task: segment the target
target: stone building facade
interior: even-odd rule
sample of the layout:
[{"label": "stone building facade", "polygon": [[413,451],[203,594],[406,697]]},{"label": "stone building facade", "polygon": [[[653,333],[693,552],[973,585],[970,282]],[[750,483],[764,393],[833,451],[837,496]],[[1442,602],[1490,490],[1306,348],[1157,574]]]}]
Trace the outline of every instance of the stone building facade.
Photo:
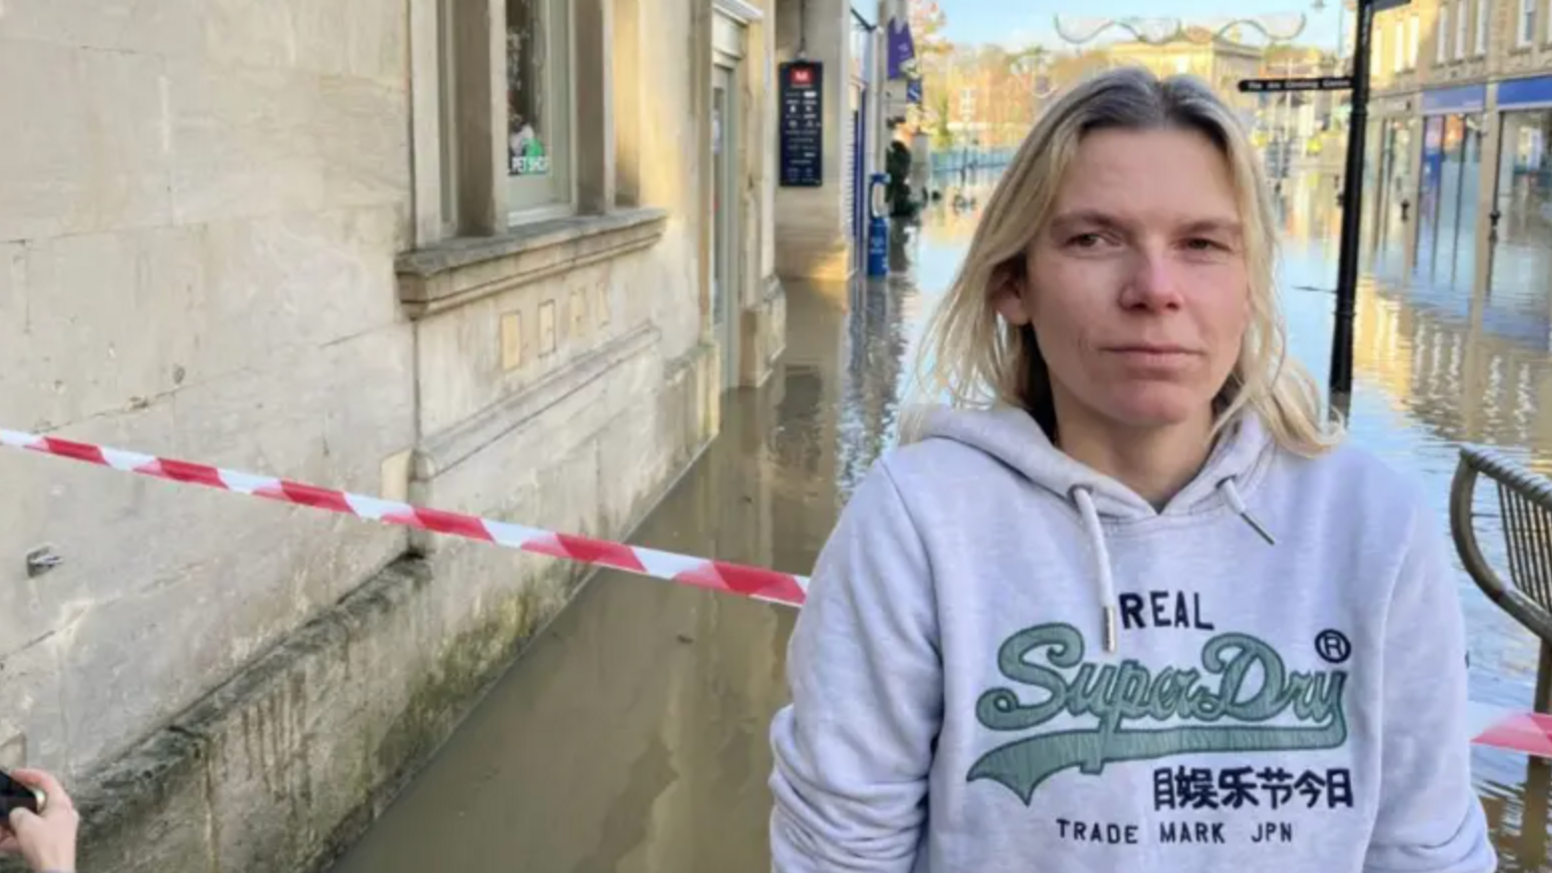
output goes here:
[{"label": "stone building facade", "polygon": [[1376,15],[1371,49],[1374,89],[1367,142],[1364,215],[1366,248],[1376,273],[1388,279],[1405,279],[1440,289],[1466,287],[1500,278],[1544,276],[1552,266],[1543,250],[1552,245],[1552,161],[1547,147],[1552,135],[1552,7],[1547,0],[1414,0],[1410,4]]},{"label": "stone building facade", "polygon": [[[783,348],[785,301],[776,273],[775,0],[93,0],[6,0],[0,13],[0,187],[0,424],[583,534],[624,538],[717,432],[722,393],[763,381]],[[0,764],[30,763],[59,771],[80,790],[87,828],[85,870],[313,870],[354,838],[585,576],[578,565],[14,453],[0,457]],[[62,562],[29,570],[25,556],[41,548]]]}]

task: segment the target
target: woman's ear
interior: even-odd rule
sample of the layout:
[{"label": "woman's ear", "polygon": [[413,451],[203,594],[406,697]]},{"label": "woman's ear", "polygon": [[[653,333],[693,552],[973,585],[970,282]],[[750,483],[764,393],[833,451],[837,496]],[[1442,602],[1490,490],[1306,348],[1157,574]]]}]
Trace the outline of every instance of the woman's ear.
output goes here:
[{"label": "woman's ear", "polygon": [[1028,292],[1026,276],[1027,272],[1023,259],[1019,257],[1005,262],[994,268],[989,283],[990,294],[996,311],[1009,323],[1015,325],[1023,325],[1029,323],[1030,319],[1025,302]]}]

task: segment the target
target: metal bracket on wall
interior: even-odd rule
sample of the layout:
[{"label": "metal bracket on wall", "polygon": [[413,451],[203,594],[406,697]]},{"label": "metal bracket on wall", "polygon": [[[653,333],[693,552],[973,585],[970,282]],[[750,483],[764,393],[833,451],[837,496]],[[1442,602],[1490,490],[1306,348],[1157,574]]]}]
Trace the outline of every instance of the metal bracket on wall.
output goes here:
[{"label": "metal bracket on wall", "polygon": [[52,546],[44,545],[29,551],[26,556],[27,577],[31,579],[46,574],[62,564],[64,559],[54,551]]}]

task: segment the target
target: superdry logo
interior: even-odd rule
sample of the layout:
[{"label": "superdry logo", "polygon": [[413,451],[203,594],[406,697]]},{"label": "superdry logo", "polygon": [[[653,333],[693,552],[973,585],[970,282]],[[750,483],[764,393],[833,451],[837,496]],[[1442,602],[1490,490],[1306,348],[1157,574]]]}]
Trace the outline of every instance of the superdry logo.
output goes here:
[{"label": "superdry logo", "polygon": [[[988,729],[1001,732],[1025,731],[1042,726],[1063,714],[1094,725],[1035,734],[991,750],[971,767],[966,780],[990,779],[1003,784],[1028,804],[1039,785],[1056,773],[1076,766],[1083,774],[1100,775],[1108,763],[1160,759],[1189,753],[1311,751],[1341,747],[1348,737],[1343,695],[1348,674],[1345,670],[1290,672],[1274,647],[1248,634],[1226,633],[1211,638],[1201,650],[1201,669],[1166,667],[1156,673],[1134,660],[1105,665],[1084,661],[1084,637],[1074,626],[1053,622],[1020,631],[1002,644],[998,654],[1000,672],[1010,680],[1043,691],[1043,699],[1027,704],[1009,687],[986,691],[977,702],[977,719]],[[1138,722],[1168,725],[1163,727],[1133,726]]]}]

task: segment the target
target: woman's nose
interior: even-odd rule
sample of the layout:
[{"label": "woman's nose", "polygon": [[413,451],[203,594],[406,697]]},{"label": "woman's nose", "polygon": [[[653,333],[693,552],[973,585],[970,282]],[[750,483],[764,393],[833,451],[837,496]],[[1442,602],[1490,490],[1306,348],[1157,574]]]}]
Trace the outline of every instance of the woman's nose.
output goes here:
[{"label": "woman's nose", "polygon": [[1138,251],[1132,259],[1130,274],[1122,291],[1122,305],[1127,308],[1141,308],[1159,310],[1177,308],[1181,303],[1178,269],[1165,252]]}]

